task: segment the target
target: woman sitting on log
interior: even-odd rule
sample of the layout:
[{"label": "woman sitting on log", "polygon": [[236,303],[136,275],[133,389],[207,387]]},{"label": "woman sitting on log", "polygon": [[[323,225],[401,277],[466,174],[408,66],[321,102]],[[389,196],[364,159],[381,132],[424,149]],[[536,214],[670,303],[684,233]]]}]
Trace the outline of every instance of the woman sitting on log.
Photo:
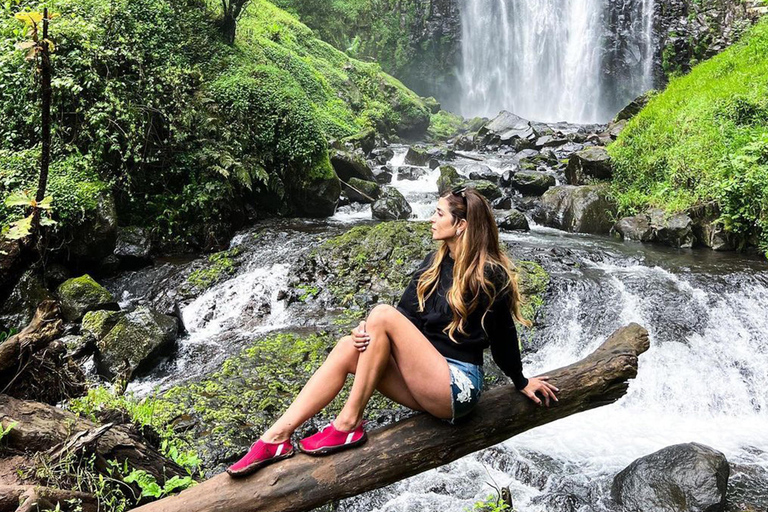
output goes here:
[{"label": "woman sitting on log", "polygon": [[355,375],[349,398],[336,418],[319,432],[298,442],[299,450],[311,455],[323,455],[359,445],[367,441],[362,419],[364,409],[375,389],[406,407],[452,421],[470,413],[479,399],[483,384],[483,351],[490,346],[494,360],[519,391],[541,406],[539,392],[547,406],[557,390],[545,377],[526,379],[523,374],[517,335],[513,319],[530,326],[520,313],[520,296],[511,261],[500,249],[498,231],[489,203],[472,188],[455,190],[440,197],[432,220],[432,239],[443,241],[438,250],[429,254],[413,276],[397,307],[378,304],[358,327],[340,340],[285,413],[265,432],[244,457],[227,470],[231,476],[245,476],[272,462],[292,456],[295,452],[289,437],[297,428],[327,405],[341,390],[349,373]]}]

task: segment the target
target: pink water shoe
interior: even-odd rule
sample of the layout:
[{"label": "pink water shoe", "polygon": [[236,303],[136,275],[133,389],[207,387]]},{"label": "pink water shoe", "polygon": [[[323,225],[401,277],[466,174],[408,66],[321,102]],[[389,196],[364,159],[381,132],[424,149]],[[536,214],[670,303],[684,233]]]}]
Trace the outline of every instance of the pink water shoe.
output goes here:
[{"label": "pink water shoe", "polygon": [[361,445],[366,442],[367,438],[362,422],[360,425],[351,431],[343,431],[336,429],[332,422],[319,432],[299,441],[299,449],[303,452],[314,456],[325,455]]},{"label": "pink water shoe", "polygon": [[249,475],[261,468],[274,462],[291,457],[295,452],[289,440],[279,443],[267,443],[261,440],[257,440],[251,447],[246,455],[226,470],[229,475],[233,477],[241,477]]}]

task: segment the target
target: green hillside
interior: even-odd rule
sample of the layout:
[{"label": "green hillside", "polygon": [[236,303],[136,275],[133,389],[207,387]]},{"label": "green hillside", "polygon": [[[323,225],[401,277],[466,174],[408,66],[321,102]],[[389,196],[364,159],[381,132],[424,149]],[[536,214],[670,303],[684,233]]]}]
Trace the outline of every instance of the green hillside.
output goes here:
[{"label": "green hillside", "polygon": [[654,96],[640,114],[633,118],[609,150],[615,164],[614,190],[619,200],[623,214],[630,214],[652,206],[662,207],[670,211],[683,211],[696,204],[714,202],[718,205],[726,228],[738,234],[741,241],[759,244],[763,251],[768,250],[768,19],[764,19],[745,34],[741,41],[713,58],[694,67],[689,74],[672,80],[664,91]]}]

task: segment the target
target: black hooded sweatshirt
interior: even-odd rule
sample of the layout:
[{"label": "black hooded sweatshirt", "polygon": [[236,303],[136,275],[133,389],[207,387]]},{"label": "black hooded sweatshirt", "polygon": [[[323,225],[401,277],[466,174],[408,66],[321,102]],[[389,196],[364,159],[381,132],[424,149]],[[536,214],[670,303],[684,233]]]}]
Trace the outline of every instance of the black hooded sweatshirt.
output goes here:
[{"label": "black hooded sweatshirt", "polygon": [[[457,343],[453,342],[444,330],[452,320],[452,312],[445,296],[452,285],[454,260],[448,254],[442,261],[437,289],[425,302],[424,312],[419,312],[416,289],[420,276],[430,265],[435,254],[434,250],[428,255],[414,274],[397,307],[425,336],[444,357],[482,366],[483,362],[483,351],[490,346],[494,361],[505,374],[512,379],[516,388],[521,391],[528,383],[522,372],[522,365],[518,339],[509,303],[511,299],[509,291],[497,297],[484,319],[485,331],[480,323],[488,303],[488,298],[481,292],[478,306],[469,316],[465,323],[466,334],[453,333]],[[501,288],[507,278],[505,274],[493,278],[497,290]]]}]

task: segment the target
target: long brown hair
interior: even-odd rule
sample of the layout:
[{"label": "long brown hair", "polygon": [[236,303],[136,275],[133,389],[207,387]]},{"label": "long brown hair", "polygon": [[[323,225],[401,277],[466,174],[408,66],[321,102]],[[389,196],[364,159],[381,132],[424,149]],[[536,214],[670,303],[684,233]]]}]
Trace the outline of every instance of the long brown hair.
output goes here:
[{"label": "long brown hair", "polygon": [[[482,292],[489,298],[488,307],[482,316],[481,323],[484,329],[485,316],[497,297],[508,291],[511,295],[510,312],[517,321],[530,328],[531,322],[523,317],[520,310],[522,301],[517,280],[517,273],[514,265],[508,256],[501,250],[497,226],[489,202],[473,188],[463,188],[446,193],[441,197],[447,200],[449,212],[452,216],[454,225],[466,218],[466,228],[460,236],[453,271],[453,283],[447,294],[447,301],[453,313],[453,319],[446,328],[449,338],[455,342],[454,333],[466,334],[465,327],[466,319],[478,308]],[[449,253],[448,246],[444,241],[437,251],[431,264],[422,274],[417,285],[417,297],[420,311],[424,310],[426,300],[437,289],[442,261]],[[502,288],[498,290],[487,274],[498,275],[501,271],[508,277]]]}]

